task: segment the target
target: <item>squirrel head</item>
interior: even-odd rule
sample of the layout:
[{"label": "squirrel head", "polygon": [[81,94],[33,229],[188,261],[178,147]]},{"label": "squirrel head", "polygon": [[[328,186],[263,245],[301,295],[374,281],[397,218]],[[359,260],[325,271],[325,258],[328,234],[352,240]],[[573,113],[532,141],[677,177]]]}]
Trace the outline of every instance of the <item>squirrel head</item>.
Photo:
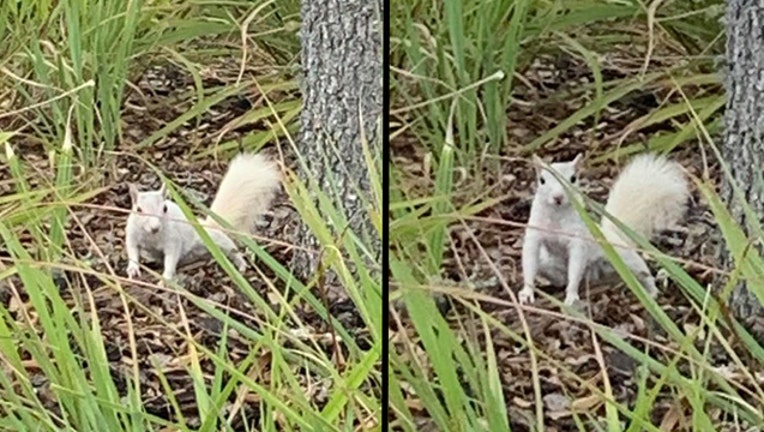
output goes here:
[{"label": "squirrel head", "polygon": [[164,183],[158,191],[150,191],[140,192],[135,184],[129,184],[129,192],[131,199],[133,215],[136,219],[137,225],[149,233],[155,234],[160,232],[164,224],[168,209],[166,201],[167,197],[167,192]]},{"label": "squirrel head", "polygon": [[567,180],[571,185],[576,186],[578,183],[578,173],[583,156],[583,154],[578,154],[572,161],[551,163],[547,166],[538,156],[533,155],[533,163],[536,170],[538,186],[537,186],[536,197],[552,207],[562,208],[570,205],[570,201],[564,185],[554,176],[550,170],[555,172],[560,177]]}]

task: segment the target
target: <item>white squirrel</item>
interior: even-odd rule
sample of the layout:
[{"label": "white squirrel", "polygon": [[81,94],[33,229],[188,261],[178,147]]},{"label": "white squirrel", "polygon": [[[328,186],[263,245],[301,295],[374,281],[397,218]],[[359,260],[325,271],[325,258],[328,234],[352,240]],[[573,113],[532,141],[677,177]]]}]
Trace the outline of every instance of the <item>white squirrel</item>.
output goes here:
[{"label": "white squirrel", "polygon": [[[566,285],[564,303],[572,306],[579,298],[579,286],[585,274],[595,280],[614,270],[571,202],[564,186],[549,170],[553,171],[576,187],[583,154],[579,154],[572,161],[552,163],[547,166],[537,156],[533,156],[538,182],[523,242],[522,253],[523,286],[518,296],[520,303],[532,303],[534,299],[535,277],[540,274],[556,286]],[[662,156],[647,153],[633,158],[616,179],[611,190],[604,210],[630,229],[650,240],[656,232],[677,227],[684,213],[689,193],[688,184],[681,165]],[[643,284],[650,296],[655,297],[658,292],[648,266],[634,248],[634,242],[608,218],[603,216],[600,226],[603,235],[615,248],[624,262]],[[580,195],[574,194],[574,199],[581,200]]]},{"label": "white squirrel", "polygon": [[[129,191],[133,208],[127,220],[126,233],[126,248],[129,262],[126,271],[130,280],[140,274],[139,262],[141,257],[150,261],[163,261],[163,278],[168,281],[174,278],[178,266],[194,262],[205,257],[209,252],[195,229],[186,218],[179,206],[170,200],[164,183],[158,191],[139,192],[135,184],[129,184]],[[231,161],[210,207],[211,211],[230,224],[235,230],[249,233],[254,226],[257,217],[268,209],[280,185],[281,173],[276,163],[261,154],[244,153],[238,155]],[[202,223],[212,240],[234,263],[241,272],[246,268],[246,262],[233,241],[209,215]]]}]

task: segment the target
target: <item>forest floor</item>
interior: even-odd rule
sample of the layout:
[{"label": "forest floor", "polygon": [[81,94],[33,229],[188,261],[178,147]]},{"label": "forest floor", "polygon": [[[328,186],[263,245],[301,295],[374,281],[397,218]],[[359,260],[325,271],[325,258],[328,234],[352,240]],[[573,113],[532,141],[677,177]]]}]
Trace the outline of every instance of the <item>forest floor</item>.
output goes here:
[{"label": "forest floor", "polygon": [[[528,158],[515,155],[511,149],[519,149],[564,120],[587,102],[583,97],[544,103],[537,102],[591,80],[591,71],[583,61],[564,56],[556,58],[542,57],[528,70],[519,71],[525,79],[516,81],[513,97],[522,102],[512,103],[507,131],[511,148],[501,156],[501,171],[483,170],[478,178],[456,172],[453,200],[457,209],[484,193],[483,200],[502,198],[499,203],[449,228],[442,276],[444,286],[470,287],[494,301],[481,301],[479,306],[519,335],[525,335],[516,308],[507,305],[513,298],[500,284],[495,267],[516,295],[521,286],[521,243],[535,187],[535,173]],[[616,400],[632,408],[641,378],[639,363],[617,348],[593,336],[591,321],[616,330],[622,337],[669,363],[677,344],[664,334],[630,290],[623,285],[582,287],[583,312],[591,322],[576,322],[538,293],[535,304],[524,309],[534,346],[546,355],[537,359],[548,431],[579,430],[571,411],[584,412],[601,419],[605,416],[601,397],[591,394],[588,385],[602,386],[605,369]],[[604,204],[609,186],[626,159],[593,164],[590,160],[615,150],[631,122],[653,111],[665,95],[642,90],[604,109],[596,127],[590,119],[580,123],[536,153],[547,161],[568,161],[581,151],[586,155],[581,181],[588,196]],[[693,186],[693,197],[683,224],[687,232],[663,233],[654,244],[671,256],[678,258],[685,270],[705,287],[713,279],[719,240],[711,213]],[[528,349],[501,330],[491,332],[512,430],[527,431],[536,423],[531,361]],[[431,195],[433,186],[424,147],[406,133],[391,142],[391,160],[404,175],[402,182],[410,200]],[[678,287],[658,277],[660,293],[657,302],[680,329],[688,332],[699,325],[700,316]],[[649,416],[663,430],[675,430],[691,409],[665,386]],[[713,155],[708,155],[709,167],[704,166],[705,155],[698,151],[697,141],[690,141],[670,154],[694,176],[701,177],[707,167],[712,181],[718,184],[719,174]],[[468,333],[471,312],[453,301],[443,308],[453,329],[466,339],[478,337],[486,353],[484,332]],[[645,142],[648,134],[676,130],[667,122],[625,137],[623,145]],[[402,313],[403,327],[395,330],[407,336],[391,334],[391,351],[396,349],[396,341],[417,340],[416,332]],[[722,369],[732,364],[720,346],[711,346],[710,363]],[[538,288],[562,301],[564,288],[543,286]],[[609,79],[625,75],[622,69],[604,67],[602,73]],[[623,69],[638,70],[643,58],[621,61]],[[719,424],[733,420],[711,412],[710,416]],[[422,412],[421,430],[428,430],[427,414]],[[413,393],[408,407],[422,406]],[[688,364],[680,362],[680,371],[688,372]],[[570,373],[560,371],[559,364],[567,366]],[[655,273],[655,262],[648,262]],[[695,341],[702,347],[703,339]]]},{"label": "forest floor", "polygon": [[[57,279],[61,294],[70,304],[88,312],[95,309],[99,319],[112,374],[121,392],[125,391],[124,378],[130,375],[134,366],[130,347],[132,337],[138,352],[142,398],[149,413],[176,421],[173,410],[157,371],[161,370],[181,407],[190,428],[199,424],[193,380],[189,372],[189,345],[182,335],[187,324],[194,339],[214,352],[218,352],[222,323],[197,307],[185,296],[156,286],[157,278],[145,272],[134,282],[122,281],[128,303],[98,274],[112,274],[125,279],[126,258],[124,241],[126,216],[131,206],[127,182],[135,182],[141,190],[158,189],[161,181],[150,165],[158,169],[184,191],[193,194],[209,207],[232,152],[217,163],[213,156],[199,156],[215,146],[226,124],[252,109],[252,102],[258,95],[241,95],[228,98],[207,111],[198,122],[190,121],[157,144],[138,150],[134,145],[190,109],[189,88],[193,88],[193,76],[169,62],[148,69],[137,85],[138,91],[128,89],[123,117],[123,142],[100,173],[79,173],[83,188],[96,194],[83,205],[73,206],[68,233],[68,259],[89,263],[94,273],[64,272]],[[269,320],[241,293],[222,269],[211,259],[179,268],[180,284],[190,293],[222,306],[241,322],[256,330]],[[258,226],[255,239],[278,261],[289,268],[299,217],[283,190]],[[342,358],[334,343],[329,324],[312,309],[297,301],[293,312],[303,324],[297,337],[312,341],[323,348],[331,358]],[[369,349],[371,338],[352,301],[342,294],[345,290],[333,290],[327,301],[329,312],[347,328],[362,349]],[[251,265],[243,274],[255,290],[278,312],[284,303],[278,299],[285,290],[284,284],[267,266],[261,265],[251,255],[246,259]],[[53,183],[48,159],[40,144],[18,140],[13,148],[36,174],[29,178],[33,185],[46,187]],[[246,431],[244,424],[254,425],[261,414],[259,395],[234,393],[222,411],[233,415],[232,428]],[[18,278],[12,277],[0,282],[0,298],[15,320],[24,320],[32,310],[28,296]],[[330,382],[295,364],[306,399],[320,409],[328,401]],[[205,88],[217,85],[231,85],[238,71],[229,67],[235,60],[226,66],[224,61],[206,71]],[[228,357],[234,366],[254,348],[234,330],[228,329]],[[258,367],[251,370],[251,379],[266,387],[270,381],[269,350],[260,347]],[[32,382],[49,409],[55,412],[60,409],[44,374],[32,375]],[[291,146],[272,144],[263,149],[294,169]],[[254,128],[269,129],[265,122],[233,129],[224,135],[226,140],[236,139]],[[6,195],[15,189],[7,167],[0,168],[0,192]],[[201,362],[206,379],[211,379],[213,364],[207,358]],[[0,127],[11,131],[7,124]]]}]

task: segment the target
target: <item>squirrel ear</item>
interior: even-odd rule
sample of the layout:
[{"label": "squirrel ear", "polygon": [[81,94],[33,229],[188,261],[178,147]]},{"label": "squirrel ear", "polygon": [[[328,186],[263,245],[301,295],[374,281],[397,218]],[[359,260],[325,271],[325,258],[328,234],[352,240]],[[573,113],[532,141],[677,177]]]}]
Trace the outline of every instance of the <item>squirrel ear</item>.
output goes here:
[{"label": "squirrel ear", "polygon": [[532,156],[532,164],[535,170],[537,176],[541,176],[544,168],[544,163],[542,159],[534,153]]},{"label": "squirrel ear", "polygon": [[576,170],[579,169],[584,156],[584,154],[579,152],[572,162],[573,166]]},{"label": "squirrel ear", "polygon": [[162,183],[160,188],[159,191],[162,197],[166,199],[168,196],[167,188],[165,183]]},{"label": "squirrel ear", "polygon": [[543,161],[538,155],[534,154],[532,156],[532,162],[535,167],[535,168],[540,169],[543,167],[544,163]]},{"label": "squirrel ear", "polygon": [[131,201],[134,205],[137,201],[138,196],[139,192],[137,186],[133,183],[128,183],[129,193],[131,200]]}]

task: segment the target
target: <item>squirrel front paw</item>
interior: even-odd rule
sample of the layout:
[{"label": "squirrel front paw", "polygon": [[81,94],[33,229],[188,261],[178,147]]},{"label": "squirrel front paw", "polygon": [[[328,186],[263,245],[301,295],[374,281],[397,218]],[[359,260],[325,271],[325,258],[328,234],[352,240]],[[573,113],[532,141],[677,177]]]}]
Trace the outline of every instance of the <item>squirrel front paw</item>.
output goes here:
[{"label": "squirrel front paw", "polygon": [[572,306],[577,302],[580,300],[579,296],[576,292],[575,294],[569,293],[571,294],[566,294],[564,301],[565,306]]},{"label": "squirrel front paw", "polygon": [[129,279],[132,279],[138,276],[140,276],[140,267],[138,263],[131,260],[128,264],[126,271],[127,275]]},{"label": "squirrel front paw", "polygon": [[184,284],[185,278],[183,278],[179,275],[175,275],[170,278],[161,277],[157,284],[158,287],[164,289],[171,288],[173,284],[182,286]]},{"label": "squirrel front paw", "polygon": [[190,280],[189,276],[182,273],[172,272],[163,272],[158,282],[158,286],[163,289],[172,288],[173,285],[180,286],[184,286]]},{"label": "squirrel front paw", "polygon": [[521,304],[527,304],[535,302],[534,295],[534,288],[526,286],[522,289],[521,289],[518,295],[518,299]]}]

